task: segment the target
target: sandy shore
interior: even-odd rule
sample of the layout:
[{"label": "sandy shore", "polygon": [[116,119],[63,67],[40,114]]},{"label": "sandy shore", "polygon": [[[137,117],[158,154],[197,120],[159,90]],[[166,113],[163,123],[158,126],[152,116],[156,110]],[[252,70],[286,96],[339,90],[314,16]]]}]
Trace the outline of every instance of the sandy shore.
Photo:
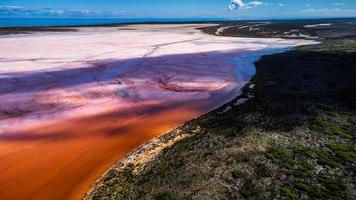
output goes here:
[{"label": "sandy shore", "polygon": [[55,33],[39,33],[28,35],[19,35],[1,36],[0,41],[0,171],[0,192],[5,199],[79,199],[106,170],[127,154],[153,138],[162,134],[193,118],[211,110],[235,97],[254,73],[253,62],[262,55],[275,52],[294,46],[309,43],[301,40],[257,39],[218,37],[203,34],[194,29],[204,25],[133,25],[122,27],[102,27],[78,28],[77,32]]}]

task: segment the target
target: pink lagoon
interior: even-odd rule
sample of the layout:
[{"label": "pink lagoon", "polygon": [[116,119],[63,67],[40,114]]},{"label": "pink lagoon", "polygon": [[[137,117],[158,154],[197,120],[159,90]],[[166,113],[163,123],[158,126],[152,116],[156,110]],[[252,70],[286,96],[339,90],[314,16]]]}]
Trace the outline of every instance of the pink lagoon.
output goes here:
[{"label": "pink lagoon", "polygon": [[18,35],[0,36],[0,193],[2,199],[80,199],[102,174],[124,156],[150,140],[171,130],[179,125],[214,109],[240,94],[240,90],[255,73],[254,62],[264,55],[282,51],[294,46],[308,44],[306,40],[266,39],[223,37],[205,34],[196,29],[208,25],[187,24],[183,25],[134,25],[111,27],[83,27],[74,32],[52,32]]}]

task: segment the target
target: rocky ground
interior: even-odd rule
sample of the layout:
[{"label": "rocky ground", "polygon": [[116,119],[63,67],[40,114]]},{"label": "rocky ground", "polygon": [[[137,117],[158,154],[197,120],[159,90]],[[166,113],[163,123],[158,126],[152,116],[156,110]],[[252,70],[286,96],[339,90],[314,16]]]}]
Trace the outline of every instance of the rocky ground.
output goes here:
[{"label": "rocky ground", "polygon": [[[184,199],[356,199],[355,153],[356,121],[356,49],[355,20],[339,20],[326,27],[314,26],[330,22],[303,22],[303,30],[311,28],[321,44],[299,47],[288,52],[266,56],[256,63],[257,74],[245,87],[243,94],[220,108],[187,123],[145,147],[141,148],[114,167],[100,180],[95,188],[87,195],[86,199],[159,199],[163,200]],[[301,21],[280,23],[270,23],[264,26],[273,32],[285,31],[285,23],[292,29],[296,26],[300,27]],[[253,30],[247,34],[228,29],[218,32],[222,35],[256,36]],[[221,24],[204,32],[216,33],[219,28],[232,25]],[[147,157],[145,148],[149,148],[152,153]]]}]

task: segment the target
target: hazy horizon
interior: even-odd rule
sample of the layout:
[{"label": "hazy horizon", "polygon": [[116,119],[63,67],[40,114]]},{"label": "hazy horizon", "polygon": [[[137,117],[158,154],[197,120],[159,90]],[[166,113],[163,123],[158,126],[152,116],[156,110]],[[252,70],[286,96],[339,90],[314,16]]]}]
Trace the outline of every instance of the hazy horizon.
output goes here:
[{"label": "hazy horizon", "polygon": [[343,18],[356,17],[356,2],[352,0],[316,0],[312,1],[306,0],[302,0],[297,2],[290,0],[189,0],[174,1],[154,0],[148,0],[126,1],[121,0],[91,1],[89,2],[81,0],[77,1],[69,0],[64,0],[60,2],[55,2],[48,0],[35,0],[31,1],[21,0],[4,0],[0,2],[0,17],[3,18],[223,18],[246,19],[272,19],[327,18]]},{"label": "hazy horizon", "polygon": [[[73,18],[58,18],[18,18],[20,17],[12,18],[0,18],[0,27],[30,27],[53,26],[84,26],[88,25],[89,26],[117,24],[131,24],[154,23],[204,23],[213,22],[246,21],[262,21],[295,20],[327,20],[332,18],[276,18],[274,19],[260,18],[262,19],[254,18],[248,19],[226,18]],[[333,19],[337,20],[338,19],[342,20],[347,18],[333,18]],[[355,19],[353,18],[349,18],[347,19]]]}]

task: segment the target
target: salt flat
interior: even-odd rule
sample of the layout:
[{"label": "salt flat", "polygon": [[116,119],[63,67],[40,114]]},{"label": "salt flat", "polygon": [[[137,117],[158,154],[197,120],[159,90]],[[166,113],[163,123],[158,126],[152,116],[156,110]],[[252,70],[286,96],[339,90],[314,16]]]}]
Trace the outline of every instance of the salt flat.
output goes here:
[{"label": "salt flat", "polygon": [[28,35],[4,36],[0,38],[0,168],[0,192],[5,199],[49,199],[76,199],[82,196],[101,174],[123,156],[154,137],[163,133],[186,121],[211,110],[235,97],[254,74],[253,62],[262,55],[276,52],[298,45],[309,44],[311,41],[299,40],[267,39],[221,37],[203,34],[194,28],[204,25],[189,24],[191,25],[135,25],[120,27],[106,27],[78,28],[79,32],[53,33],[39,33]]}]

